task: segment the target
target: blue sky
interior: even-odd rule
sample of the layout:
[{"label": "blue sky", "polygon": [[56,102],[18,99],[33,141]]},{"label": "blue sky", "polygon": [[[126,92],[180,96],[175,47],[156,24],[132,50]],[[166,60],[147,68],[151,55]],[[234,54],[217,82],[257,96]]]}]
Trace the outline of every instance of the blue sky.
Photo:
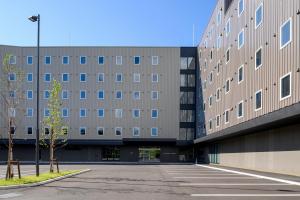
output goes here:
[{"label": "blue sky", "polygon": [[41,45],[46,46],[61,46],[65,45],[76,46],[193,46],[193,23],[195,26],[195,44],[197,45],[206,26],[215,5],[215,0],[0,0],[0,44],[27,46],[36,45],[36,24],[27,20],[28,16],[39,13],[41,14]]}]

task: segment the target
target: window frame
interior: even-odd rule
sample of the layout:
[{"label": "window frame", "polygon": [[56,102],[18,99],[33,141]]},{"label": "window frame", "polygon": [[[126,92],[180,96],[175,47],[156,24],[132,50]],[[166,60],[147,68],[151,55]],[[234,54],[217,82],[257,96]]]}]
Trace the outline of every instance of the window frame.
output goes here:
[{"label": "window frame", "polygon": [[[140,135],[140,127],[133,127],[132,130],[132,136],[135,137],[139,137]],[[138,135],[135,135],[135,130],[138,130]]]},{"label": "window frame", "polygon": [[[263,22],[264,16],[263,3],[264,2],[260,3],[258,7],[256,8],[255,13],[255,28],[256,30],[259,26],[260,27]],[[261,20],[257,25],[257,11],[261,8],[262,9],[261,12]]]},{"label": "window frame", "polygon": [[231,18],[229,17],[226,22],[225,27],[225,36],[228,37],[231,31]]},{"label": "window frame", "polygon": [[[238,17],[240,17],[243,13],[245,9],[245,4],[244,0],[239,0],[238,5]],[[240,2],[243,2],[242,6],[243,4],[243,9],[240,11],[241,6],[240,8]]]},{"label": "window frame", "polygon": [[[68,118],[69,116],[69,109],[67,108],[63,108],[61,109],[62,117],[63,118]],[[67,113],[67,115],[64,115],[64,111],[68,112]]]},{"label": "window frame", "polygon": [[[86,118],[87,116],[87,109],[85,108],[80,108],[79,111],[79,117],[82,118]],[[85,115],[80,115],[82,114],[81,111],[85,111],[84,112]]]},{"label": "window frame", "polygon": [[[292,95],[292,72],[290,72],[280,77],[280,101],[286,100],[287,99],[291,97]],[[289,95],[288,95],[284,97],[282,97],[282,80],[287,77],[290,76],[289,87],[290,85],[290,91]]]},{"label": "window frame", "polygon": [[[52,63],[52,57],[50,56],[44,56],[44,64],[47,65],[51,65]],[[48,57],[50,62],[48,63],[47,64],[47,59]]]},{"label": "window frame", "polygon": [[[87,82],[87,74],[85,73],[80,73],[79,75],[79,79],[81,83],[83,83]],[[85,78],[84,79],[84,80],[81,79],[82,77],[83,74]]]},{"label": "window frame", "polygon": [[[262,101],[263,99],[262,94],[263,96],[262,89],[261,89],[257,91],[256,90],[255,94],[254,109],[256,112],[260,110],[262,110],[263,105]],[[257,94],[260,93],[261,93],[261,98],[260,99],[261,103],[261,107],[259,108],[257,108]]]},{"label": "window frame", "polygon": [[[27,90],[26,92],[26,96],[27,98],[25,99],[29,100],[33,100],[34,96],[33,98],[33,90]],[[31,97],[29,97],[29,93],[31,93]]]},{"label": "window frame", "polygon": [[[151,91],[151,100],[158,100],[159,98],[159,92],[157,91]],[[156,97],[158,98],[153,98],[153,94],[156,93],[157,94]]]},{"label": "window frame", "polygon": [[[69,73],[62,73],[61,76],[63,84],[64,83],[68,83],[70,79],[69,75],[70,77]],[[67,79],[65,82],[64,78],[64,75],[67,75]]]},{"label": "window frame", "polygon": [[[140,100],[141,98],[141,92],[139,91],[133,91],[132,95],[134,96],[132,96],[133,100]],[[135,94],[136,92],[139,93],[139,97],[137,98],[135,98]]]},{"label": "window frame", "polygon": [[[141,65],[141,56],[134,56],[133,59],[133,64],[136,65]],[[136,62],[136,58],[138,58],[138,63],[136,64],[135,60]]]},{"label": "window frame", "polygon": [[[159,56],[152,56],[152,65],[155,66],[159,65]],[[157,63],[154,63],[154,58],[157,58]]]},{"label": "window frame", "polygon": [[[229,93],[230,93],[231,89],[231,87],[230,78],[229,78],[227,79],[226,78],[225,85],[225,95]],[[227,80],[229,82],[229,88],[227,92],[227,89]]]},{"label": "window frame", "polygon": [[[87,128],[85,127],[81,127],[83,126],[79,127],[79,135],[83,136],[87,134]],[[81,130],[84,130],[84,134],[82,134]]]},{"label": "window frame", "polygon": [[[228,110],[225,110],[224,115],[224,124],[226,124],[224,125],[229,124],[230,120],[229,116],[230,112],[230,109],[226,109]],[[228,122],[226,119],[228,116]]]},{"label": "window frame", "polygon": [[[46,83],[50,83],[52,78],[52,74],[50,73],[45,73],[44,76],[44,82]],[[46,79],[47,75],[49,75],[50,79],[48,82]]]},{"label": "window frame", "polygon": [[[244,101],[243,100],[241,101],[237,104],[237,119],[240,119],[244,117]],[[239,116],[239,105],[242,104],[242,114],[243,115]]]},{"label": "window frame", "polygon": [[[98,90],[97,92],[97,96],[98,100],[104,100],[105,98],[105,91],[103,90]],[[100,94],[101,91],[103,93],[103,97],[101,99],[100,97],[99,93]]]},{"label": "window frame", "polygon": [[[140,109],[133,109],[132,112],[132,117],[136,119],[140,118]],[[135,111],[138,111],[138,116],[135,116]]]},{"label": "window frame", "polygon": [[[290,18],[288,18],[285,22],[284,21],[280,27],[280,38],[279,36],[280,42],[280,50],[284,48],[290,44],[293,40],[293,21],[291,16]],[[290,23],[290,36],[289,34],[290,40],[283,45],[282,42],[282,29],[289,21]]]},{"label": "window frame", "polygon": [[[62,56],[62,65],[69,65],[70,64],[70,60],[68,59],[71,57],[67,56]],[[67,63],[64,63],[64,58],[67,58]]]},{"label": "window frame", "polygon": [[[98,57],[98,65],[105,65],[105,56],[101,55],[99,56]],[[100,63],[100,58],[103,58],[103,63]]]},{"label": "window frame", "polygon": [[[31,126],[26,126],[26,129],[27,135],[33,135],[33,127]],[[31,127],[31,134],[29,134],[29,130]]]},{"label": "window frame", "polygon": [[[122,108],[119,108],[115,109],[115,118],[118,119],[122,119],[123,117],[123,109]],[[121,114],[120,117],[118,116],[117,115],[118,112],[116,111],[120,111]]]},{"label": "window frame", "polygon": [[[33,60],[33,56],[27,56],[27,57],[26,61],[27,65],[33,65]],[[30,57],[32,62],[32,63],[30,63],[28,62]]]},{"label": "window frame", "polygon": [[[244,65],[245,64],[241,65],[238,69],[238,76],[237,81],[238,79],[238,84],[241,84],[244,80],[245,75],[244,68],[245,70]],[[242,80],[240,80],[240,69],[242,69]]]},{"label": "window frame", "polygon": [[[255,55],[255,70],[257,70],[261,68],[263,64],[263,47],[261,46],[256,50]],[[261,49],[261,63],[258,67],[257,64],[257,54]]]},{"label": "window frame", "polygon": [[[151,119],[157,119],[159,114],[159,110],[157,109],[151,109]],[[156,116],[153,116],[153,112],[155,112],[156,110]]]},{"label": "window frame", "polygon": [[[159,81],[159,74],[155,73],[152,73],[151,76],[152,83],[158,83]],[[153,79],[156,75],[157,78],[156,81]]]},{"label": "window frame", "polygon": [[[31,118],[34,116],[34,109],[29,107],[27,107],[26,110],[26,117]],[[30,109],[31,111],[31,115],[28,115],[29,111]]]},{"label": "window frame", "polygon": [[[230,47],[228,47],[225,54],[225,64],[227,65],[230,61]],[[228,51],[229,53],[229,57],[228,58],[229,58],[227,62],[227,53]]]},{"label": "window frame", "polygon": [[[239,50],[244,46],[245,42],[245,32],[244,28],[239,32],[238,37],[238,50]],[[243,40],[241,45],[240,43],[240,36],[242,32],[243,38],[242,36]]]},{"label": "window frame", "polygon": [[[98,83],[104,83],[105,81],[105,74],[103,73],[98,73],[97,80]],[[100,81],[99,79],[100,75],[103,76],[103,81]]]},{"label": "window frame", "polygon": [[[115,136],[118,136],[119,137],[123,135],[123,128],[121,127],[115,127]],[[117,131],[119,130],[120,131],[120,135],[117,135]]]},{"label": "window frame", "polygon": [[[105,109],[104,108],[101,108],[97,109],[97,114],[98,118],[104,118],[105,116]],[[98,112],[103,111],[103,115],[99,115],[101,114]]]},{"label": "window frame", "polygon": [[[134,73],[133,76],[133,82],[136,83],[140,83],[141,81],[141,77],[140,73]],[[136,79],[137,76],[138,78],[138,80],[134,80]]]},{"label": "window frame", "polygon": [[[115,78],[115,82],[118,83],[122,83],[123,81],[123,73],[116,73]],[[118,81],[118,77],[120,75],[121,79],[122,80]]]},{"label": "window frame", "polygon": [[[105,128],[103,127],[97,127],[97,135],[100,136],[104,136],[105,134]],[[102,135],[99,134],[99,131],[102,130]]]},{"label": "window frame", "polygon": [[[80,90],[79,93],[80,94],[80,100],[84,100],[87,99],[87,91],[86,90]],[[82,94],[84,94],[84,97],[82,97]],[[82,92],[83,92],[83,93]]]},{"label": "window frame", "polygon": [[[219,102],[221,99],[221,88],[217,88],[216,93],[216,102]],[[219,93],[219,97],[218,95]],[[219,92],[218,93],[218,91],[219,91]]]},{"label": "window frame", "polygon": [[[79,61],[81,62],[79,62],[81,66],[82,65],[86,65],[87,63],[87,56],[80,56],[79,60],[80,59]],[[83,57],[85,61],[83,64],[82,59]]]},{"label": "window frame", "polygon": [[[26,80],[27,78],[27,82],[32,83],[33,81],[33,73],[27,73]],[[31,76],[31,80],[29,80],[29,76]]]},{"label": "window frame", "polygon": [[[62,90],[61,98],[64,100],[69,99],[69,91],[67,90]],[[64,98],[64,92],[67,92],[67,98]]]},{"label": "window frame", "polygon": [[[116,56],[116,65],[120,66],[121,64],[122,66],[123,60],[122,56]],[[118,57],[120,59],[120,63],[118,63]]]},{"label": "window frame", "polygon": [[[116,90],[115,93],[115,99],[118,100],[122,100],[123,98],[123,94],[122,90]],[[119,99],[117,94],[120,93],[121,95]]]},{"label": "window frame", "polygon": [[[158,127],[151,127],[151,137],[158,137]],[[156,130],[156,135],[153,134],[153,130]]]}]

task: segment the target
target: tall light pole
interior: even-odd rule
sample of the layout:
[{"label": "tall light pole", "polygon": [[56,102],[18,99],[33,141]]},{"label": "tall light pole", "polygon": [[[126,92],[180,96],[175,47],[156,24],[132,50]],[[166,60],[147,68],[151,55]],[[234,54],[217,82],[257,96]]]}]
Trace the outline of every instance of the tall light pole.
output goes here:
[{"label": "tall light pole", "polygon": [[36,119],[36,141],[35,158],[36,172],[36,176],[39,176],[39,138],[39,70],[40,46],[40,16],[39,14],[36,16],[32,16],[28,18],[30,21],[34,22],[38,22],[37,39],[37,88],[37,95],[36,114],[37,112]]}]

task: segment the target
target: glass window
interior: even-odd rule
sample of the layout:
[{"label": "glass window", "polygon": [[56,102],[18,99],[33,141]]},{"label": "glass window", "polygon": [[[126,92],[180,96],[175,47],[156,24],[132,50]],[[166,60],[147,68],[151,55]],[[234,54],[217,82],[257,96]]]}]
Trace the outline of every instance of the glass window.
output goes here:
[{"label": "glass window", "polygon": [[231,23],[230,18],[229,18],[226,23],[225,29],[226,35],[226,37],[228,37],[231,30]]},{"label": "glass window", "polygon": [[104,116],[105,110],[103,109],[98,109],[98,117],[103,118]]},{"label": "glass window", "polygon": [[81,73],[80,76],[80,82],[86,82],[87,76],[85,73]]},{"label": "glass window", "polygon": [[79,129],[80,135],[86,135],[86,127],[80,127]]},{"label": "glass window", "polygon": [[116,56],[116,65],[122,65],[122,56]]},{"label": "glass window", "polygon": [[27,127],[27,134],[32,135],[33,133],[33,128],[31,127]]},{"label": "glass window", "polygon": [[138,127],[134,127],[132,130],[133,137],[134,136],[139,136],[140,134],[140,128]]},{"label": "glass window", "polygon": [[152,56],[152,65],[158,65],[159,64],[159,60],[158,56]]},{"label": "glass window", "polygon": [[151,99],[154,100],[158,100],[158,94],[159,96],[158,91],[152,91],[151,94]]},{"label": "glass window", "polygon": [[220,125],[220,116],[219,114],[216,118],[216,126],[219,127]]},{"label": "glass window", "polygon": [[243,47],[244,45],[244,29],[239,33],[238,38],[238,47],[239,49]]},{"label": "glass window", "polygon": [[134,73],[133,76],[133,82],[138,83],[140,82],[140,74],[138,73]]},{"label": "glass window", "polygon": [[244,117],[243,116],[243,102],[240,102],[238,105],[237,114],[238,118]]},{"label": "glass window", "polygon": [[29,100],[33,99],[33,91],[31,90],[27,90],[27,99],[31,99]]},{"label": "glass window", "polygon": [[134,56],[134,65],[140,65],[141,56],[140,58],[140,56]]},{"label": "glass window", "polygon": [[47,82],[51,82],[51,74],[50,73],[46,73],[44,76],[44,81]]},{"label": "glass window", "polygon": [[87,59],[86,56],[80,56],[80,64],[82,65],[86,64]]},{"label": "glass window", "polygon": [[49,117],[50,115],[50,110],[47,108],[45,108],[44,111],[44,117]]},{"label": "glass window", "polygon": [[69,57],[67,56],[63,56],[62,59],[62,64],[66,65],[69,64]]},{"label": "glass window", "polygon": [[62,133],[65,135],[69,134],[68,133],[68,127],[64,126],[61,128]]},{"label": "glass window", "polygon": [[62,82],[68,82],[69,80],[69,74],[67,73],[63,73],[62,76]]},{"label": "glass window", "polygon": [[138,109],[133,109],[132,114],[133,114],[133,118],[139,118],[140,116],[140,110]]},{"label": "glass window", "polygon": [[226,82],[225,89],[225,93],[228,93],[230,90],[230,80],[227,80]]},{"label": "glass window", "polygon": [[188,87],[195,87],[195,75],[188,75]]},{"label": "glass window", "polygon": [[220,49],[221,47],[222,39],[220,35],[219,35],[217,39],[217,49]]},{"label": "glass window", "polygon": [[33,117],[33,109],[31,108],[27,108],[26,112],[26,116],[29,117]]},{"label": "glass window", "polygon": [[68,91],[67,90],[63,90],[62,93],[62,99],[68,99],[69,97]]},{"label": "glass window", "polygon": [[209,120],[209,130],[212,130],[213,127],[212,120]]},{"label": "glass window", "polygon": [[81,108],[80,111],[80,117],[86,117],[87,115],[87,110],[83,108]]},{"label": "glass window", "polygon": [[222,20],[222,12],[220,9],[217,16],[217,25],[220,25]]},{"label": "glass window", "polygon": [[115,135],[117,136],[121,136],[122,134],[122,128],[120,127],[116,127],[115,130]]},{"label": "glass window", "polygon": [[188,69],[195,69],[195,58],[193,57],[188,57]]},{"label": "glass window", "polygon": [[213,101],[213,99],[212,94],[209,98],[209,105],[211,108]]},{"label": "glass window", "polygon": [[32,65],[33,63],[33,57],[31,56],[27,56],[27,63],[28,65]]},{"label": "glass window", "polygon": [[68,112],[69,114],[68,108],[62,108],[62,117],[68,117],[69,116]]},{"label": "glass window", "polygon": [[285,99],[291,96],[291,73],[288,74],[281,78],[280,85],[280,96],[281,100]]},{"label": "glass window", "polygon": [[140,91],[134,91],[133,94],[133,99],[136,100],[140,100]]},{"label": "glass window", "polygon": [[281,27],[280,34],[280,45],[281,49],[288,45],[292,40],[292,19],[290,18],[289,20],[284,23]]},{"label": "glass window", "polygon": [[28,73],[27,76],[27,82],[32,82],[33,80],[33,74],[32,73]]},{"label": "glass window", "polygon": [[105,95],[103,90],[99,90],[101,91],[98,91],[98,99],[104,100],[102,99],[104,99],[104,95]]},{"label": "glass window", "polygon": [[46,65],[50,65],[51,63],[51,56],[45,56],[44,61]]},{"label": "glass window", "polygon": [[188,83],[187,75],[183,74],[181,74],[180,77],[180,86],[183,87],[187,87]]},{"label": "glass window", "polygon": [[9,91],[9,97],[14,98],[16,97],[16,91]]},{"label": "glass window", "polygon": [[154,82],[158,82],[158,74],[152,74],[152,80],[153,84]]},{"label": "glass window", "polygon": [[226,110],[225,113],[224,118],[225,118],[224,122],[225,120],[225,124],[229,123],[229,110]]},{"label": "glass window", "polygon": [[238,83],[242,82],[244,79],[244,66],[243,65],[239,68],[238,73]]},{"label": "glass window", "polygon": [[227,49],[226,54],[226,65],[230,60],[230,49]]},{"label": "glass window", "polygon": [[187,95],[188,93],[187,98],[187,104],[195,104],[195,93],[193,92],[188,92]]},{"label": "glass window", "polygon": [[255,20],[255,28],[259,27],[262,23],[263,19],[263,4],[262,4],[256,9]]},{"label": "glass window", "polygon": [[105,60],[104,56],[99,56],[98,59],[98,64],[100,65],[104,65],[105,61]]},{"label": "glass window", "polygon": [[187,104],[188,94],[187,92],[181,92],[180,99],[180,104]]},{"label": "glass window", "polygon": [[158,110],[156,109],[152,109],[151,112],[151,117],[154,118],[158,118]]},{"label": "glass window", "polygon": [[262,48],[258,49],[256,52],[256,56],[255,57],[256,63],[255,68],[257,69],[262,66]]},{"label": "glass window", "polygon": [[239,0],[238,11],[239,11],[239,15],[237,16],[239,16],[243,13],[244,9],[244,0]]},{"label": "glass window", "polygon": [[8,76],[8,80],[11,81],[16,81],[16,73],[9,73]]},{"label": "glass window", "polygon": [[104,73],[99,73],[98,76],[98,82],[104,82]]},{"label": "glass window", "polygon": [[117,73],[116,76],[116,78],[115,82],[122,82],[123,81],[123,77],[121,73]]},{"label": "glass window", "polygon": [[158,136],[158,128],[154,127],[152,127],[151,130],[151,136]]},{"label": "glass window", "polygon": [[16,56],[14,55],[10,55],[9,58],[9,64],[16,64]]},{"label": "glass window", "polygon": [[216,94],[216,101],[219,101],[220,99],[220,92],[221,94],[220,90],[221,92],[220,88],[218,88]]},{"label": "glass window", "polygon": [[49,90],[45,90],[44,93],[44,99],[49,99],[50,97],[50,91]]},{"label": "glass window", "polygon": [[49,132],[49,127],[45,127],[44,129],[44,133],[45,135],[49,135],[50,131]]},{"label": "glass window", "polygon": [[102,127],[98,127],[97,130],[97,134],[101,136],[105,135],[104,134],[104,128]]},{"label": "glass window", "polygon": [[121,109],[115,109],[115,118],[122,118],[122,114],[123,110]]},{"label": "glass window", "polygon": [[257,92],[256,91],[255,98],[255,110],[258,110],[262,108],[262,90],[261,90]]},{"label": "glass window", "polygon": [[122,91],[116,91],[115,96],[116,94],[115,98],[119,100],[122,99]]},{"label": "glass window", "polygon": [[86,91],[84,90],[80,90],[80,99],[86,99],[87,98],[86,93]]},{"label": "glass window", "polygon": [[186,57],[181,57],[181,69],[187,69],[188,67],[188,65],[186,64],[188,64],[187,60],[188,61]]}]

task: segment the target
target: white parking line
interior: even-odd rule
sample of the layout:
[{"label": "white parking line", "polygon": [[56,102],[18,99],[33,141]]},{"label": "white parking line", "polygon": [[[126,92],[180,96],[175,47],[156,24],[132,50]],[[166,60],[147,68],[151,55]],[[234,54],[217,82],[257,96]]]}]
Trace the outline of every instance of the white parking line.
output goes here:
[{"label": "white parking line", "polygon": [[203,165],[198,165],[197,163],[197,167],[198,166],[205,168],[217,170],[227,172],[243,175],[257,178],[269,180],[278,182],[285,183],[292,185],[296,185],[300,186],[300,182],[292,181],[276,178],[274,178],[266,176],[259,175],[243,172],[242,172],[226,169],[214,167]]},{"label": "white parking line", "polygon": [[207,176],[221,176],[219,175],[224,176],[241,176],[243,175],[235,174],[215,174],[199,173],[193,173],[195,174],[187,173],[167,173],[170,175],[187,175],[194,176],[192,175],[197,176],[204,176],[202,175]]},{"label": "white parking line", "polygon": [[300,197],[300,194],[191,194],[192,197]]},{"label": "white parking line", "polygon": [[198,177],[192,176],[194,177],[189,177],[185,176],[187,177],[174,177],[172,178],[179,179],[258,179],[260,178],[250,177],[241,177],[243,176],[239,177],[220,177],[222,176],[216,177]]},{"label": "white parking line", "polygon": [[0,199],[4,199],[16,197],[21,196],[21,194],[15,193],[9,193],[1,195],[0,194]]},{"label": "white parking line", "polygon": [[279,186],[288,185],[290,184],[278,183],[182,183],[178,185],[183,186]]}]

